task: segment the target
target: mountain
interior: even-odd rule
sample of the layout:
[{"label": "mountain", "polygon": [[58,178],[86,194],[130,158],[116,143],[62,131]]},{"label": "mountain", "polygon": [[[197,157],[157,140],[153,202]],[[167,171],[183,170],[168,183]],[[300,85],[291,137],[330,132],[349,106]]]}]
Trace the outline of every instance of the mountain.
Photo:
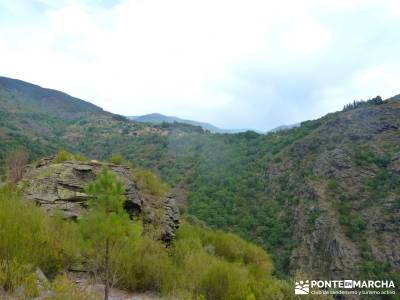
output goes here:
[{"label": "mountain", "polygon": [[235,133],[244,132],[252,129],[222,129],[208,123],[189,120],[183,119],[173,116],[168,116],[157,113],[150,114],[139,116],[130,116],[126,118],[139,122],[155,124],[168,123],[174,123],[174,122],[187,124],[195,126],[200,126],[203,130],[207,130],[213,133]]},{"label": "mountain", "polygon": [[377,278],[390,274],[398,274],[397,262],[400,253],[396,250],[400,242],[399,228],[400,210],[399,194],[400,180],[399,164],[400,150],[400,102],[394,100],[382,101],[379,97],[353,105],[344,111],[330,114],[309,124],[314,128],[308,134],[279,152],[267,166],[265,176],[268,182],[267,193],[272,197],[283,200],[288,209],[286,213],[292,215],[292,231],[296,241],[290,256],[290,268],[294,270],[312,270],[315,275],[321,277],[339,277],[345,274],[362,277]]},{"label": "mountain", "polygon": [[0,146],[0,174],[4,169],[4,162],[8,153],[14,152],[15,150],[20,148],[29,149],[30,159],[36,159],[48,154],[53,153],[64,144],[61,138],[68,126],[80,120],[94,120],[108,118],[112,118],[112,115],[104,111],[100,108],[90,103],[55,90],[43,88],[39,86],[19,80],[4,77],[0,77],[0,135],[1,139]]},{"label": "mountain", "polygon": [[[47,114],[31,109],[32,99],[17,89],[0,88],[0,164],[16,149],[23,148],[28,151],[32,159],[55,153],[59,147],[94,158],[106,159],[113,153],[120,153],[136,166],[153,170],[169,185],[183,212],[198,219],[211,227],[233,232],[261,246],[271,254],[278,276],[291,276],[301,271],[310,278],[327,279],[337,278],[398,279],[400,268],[400,111],[399,96],[383,101],[379,98],[353,103],[341,111],[331,113],[317,120],[303,122],[295,128],[262,134],[250,131],[234,134],[214,134],[192,125],[181,123],[150,124],[133,121],[97,109],[90,111],[83,109],[77,116],[59,111],[49,110]],[[60,100],[65,103],[59,107],[69,107],[68,99]]]},{"label": "mountain", "polygon": [[36,112],[49,113],[69,118],[75,118],[84,114],[102,112],[101,108],[83,100],[70,96],[62,92],[56,90],[48,89],[29,83],[23,81],[0,76],[0,88],[2,99],[3,100],[0,104],[3,110],[9,109],[13,111]]}]

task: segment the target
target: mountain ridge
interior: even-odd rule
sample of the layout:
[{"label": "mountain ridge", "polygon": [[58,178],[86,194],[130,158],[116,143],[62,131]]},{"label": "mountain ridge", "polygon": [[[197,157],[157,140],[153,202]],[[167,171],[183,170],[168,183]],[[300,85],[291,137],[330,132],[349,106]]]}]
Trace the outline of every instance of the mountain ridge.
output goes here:
[{"label": "mountain ridge", "polygon": [[261,131],[250,129],[223,129],[206,122],[201,122],[185,119],[180,118],[175,116],[169,116],[158,113],[153,113],[139,116],[129,116],[126,118],[139,122],[155,124],[168,123],[172,123],[176,122],[179,123],[183,123],[195,126],[199,126],[206,130],[210,131],[212,133],[237,133],[249,131],[254,131],[259,133],[263,133]]},{"label": "mountain ridge", "polygon": [[17,92],[18,96],[31,102],[31,106],[30,109],[39,111],[45,106],[45,110],[50,111],[55,114],[62,113],[70,115],[84,112],[88,113],[103,112],[103,109],[91,103],[69,95],[63,92],[57,90],[45,88],[37,85],[20,80],[0,76],[0,88],[2,88],[2,92]]}]

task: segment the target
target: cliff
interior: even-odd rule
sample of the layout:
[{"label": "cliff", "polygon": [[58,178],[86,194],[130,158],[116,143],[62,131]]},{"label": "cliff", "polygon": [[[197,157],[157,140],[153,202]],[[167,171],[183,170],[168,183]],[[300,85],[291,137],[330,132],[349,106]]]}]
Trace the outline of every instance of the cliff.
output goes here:
[{"label": "cliff", "polygon": [[89,182],[94,180],[98,172],[105,166],[117,175],[118,180],[122,182],[124,186],[126,201],[124,205],[125,208],[132,218],[139,217],[142,219],[145,230],[152,226],[159,231],[161,239],[168,243],[174,238],[176,229],[179,227],[179,212],[174,199],[168,196],[160,198],[145,194],[139,189],[137,184],[134,179],[133,172],[130,167],[94,161],[84,162],[74,160],[70,160],[60,163],[53,163],[51,158],[45,158],[34,164],[27,166],[23,180],[20,183],[25,198],[36,203],[44,209],[50,214],[57,212],[61,212],[66,218],[79,219],[82,214],[87,207],[86,203],[90,198],[85,192],[85,188]]}]

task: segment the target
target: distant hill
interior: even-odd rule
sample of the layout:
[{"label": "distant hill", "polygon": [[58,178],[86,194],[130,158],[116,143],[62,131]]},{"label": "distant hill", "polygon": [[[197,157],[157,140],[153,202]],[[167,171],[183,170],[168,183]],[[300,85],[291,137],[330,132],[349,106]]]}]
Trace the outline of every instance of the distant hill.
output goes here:
[{"label": "distant hill", "polygon": [[268,131],[269,132],[275,133],[283,130],[287,130],[298,127],[302,124],[300,123],[294,123],[296,124],[286,125],[282,125],[274,128]]},{"label": "distant hill", "polygon": [[195,121],[191,120],[182,119],[178,117],[174,116],[167,116],[162,114],[156,113],[151,113],[153,114],[148,114],[140,116],[130,116],[126,118],[133,120],[138,122],[156,124],[167,123],[174,123],[174,122],[187,124],[195,126],[199,126],[203,128],[203,130],[207,130],[213,133],[237,133],[249,131],[256,131],[251,129],[224,129],[220,128],[208,123]]},{"label": "distant hill", "polygon": [[15,79],[0,76],[0,96],[2,96],[2,100],[0,104],[4,109],[10,108],[13,112],[17,111],[22,112],[36,112],[49,113],[69,118],[74,118],[89,113],[103,112],[102,108],[80,99],[71,96],[65,93],[56,90],[44,88],[30,83]]},{"label": "distant hill", "polygon": [[193,133],[200,133],[204,131],[199,127],[181,123],[168,124],[163,126],[130,121],[126,117],[110,113],[95,105],[57,90],[44,88],[34,84],[19,80],[0,76],[0,183],[5,171],[4,167],[7,156],[19,149],[28,151],[30,160],[53,154],[61,147],[71,151],[77,151],[96,158],[105,158],[111,154],[117,142],[112,140],[122,141],[126,145],[126,139],[130,140],[134,137],[146,137],[152,134],[162,135],[169,134],[175,134],[179,135]]}]

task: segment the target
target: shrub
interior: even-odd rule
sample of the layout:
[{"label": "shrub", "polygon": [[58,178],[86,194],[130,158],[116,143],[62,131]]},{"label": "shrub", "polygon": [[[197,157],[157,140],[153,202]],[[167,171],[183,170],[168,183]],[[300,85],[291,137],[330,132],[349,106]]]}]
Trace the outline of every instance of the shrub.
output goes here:
[{"label": "shrub", "polygon": [[262,277],[270,276],[273,271],[273,265],[270,258],[263,249],[255,245],[245,241],[236,235],[229,233],[225,233],[221,231],[214,231],[207,229],[203,229],[197,226],[185,224],[178,230],[177,242],[182,238],[185,240],[190,240],[191,235],[197,237],[201,242],[205,251],[218,257],[220,257],[228,261],[241,263],[247,266],[257,277],[261,276]]},{"label": "shrub", "polygon": [[365,228],[365,224],[363,219],[361,215],[357,212],[353,212],[350,204],[348,199],[343,196],[340,200],[338,208],[340,225],[344,226],[346,235],[350,238],[354,240],[360,239],[364,232]]},{"label": "shrub", "polygon": [[206,296],[206,299],[213,300],[239,300],[246,299],[246,296],[251,294],[247,286],[246,274],[240,269],[226,262],[220,261],[209,268],[209,269],[202,279],[200,286],[200,292]]},{"label": "shrub", "polygon": [[143,291],[149,290],[167,293],[175,289],[175,284],[178,282],[176,274],[176,270],[168,254],[168,251],[162,243],[151,239],[147,237],[144,237],[135,241],[128,242],[118,256],[116,269],[120,280],[118,285],[127,289]]},{"label": "shrub", "polygon": [[53,160],[54,163],[61,163],[68,160],[75,160],[83,162],[88,160],[86,157],[79,153],[73,154],[68,152],[63,149],[60,149]]},{"label": "shrub", "polygon": [[202,291],[200,287],[202,281],[211,266],[218,262],[218,259],[204,251],[196,251],[198,252],[193,252],[186,255],[185,256],[182,261],[178,263],[178,267],[182,274],[183,275],[181,279],[180,287],[186,290],[190,291],[195,294],[200,295]]},{"label": "shrub", "polygon": [[55,163],[61,163],[67,160],[71,159],[71,157],[72,155],[63,149],[60,149],[56,155],[53,161]]},{"label": "shrub", "polygon": [[270,277],[274,271],[274,267],[271,259],[265,251],[261,248],[253,244],[247,243],[243,256],[243,261],[248,267],[251,273],[257,278],[261,278]]},{"label": "shrub", "polygon": [[31,203],[22,202],[19,193],[11,184],[0,188],[0,259],[5,260],[7,264],[15,258],[21,265],[28,264],[34,267],[40,267],[47,275],[51,275],[61,269],[66,267],[74,262],[77,256],[78,247],[77,242],[79,239],[78,232],[75,224],[65,221],[58,217],[50,217],[43,211]]},{"label": "shrub", "polygon": [[110,162],[117,165],[121,165],[124,161],[124,159],[122,155],[120,154],[112,154],[112,156],[110,158]]},{"label": "shrub", "polygon": [[[263,285],[259,284],[264,280],[274,281],[271,276],[273,270],[273,266],[271,260],[264,250],[257,246],[251,244],[234,235],[199,227],[183,222],[177,233],[176,239],[171,250],[172,258],[177,265],[179,270],[183,275],[180,287],[191,291],[198,296],[202,295],[211,296],[207,293],[219,293],[212,285],[212,278],[220,276],[224,276],[228,286],[231,281],[235,282],[239,276],[242,283],[241,288],[245,291],[246,296],[257,295],[256,291],[265,289]],[[235,299],[234,292],[227,292],[226,297]],[[235,274],[230,277],[230,273]]]},{"label": "shrub", "polygon": [[133,175],[134,179],[137,183],[141,190],[142,190],[150,194],[155,196],[160,197],[164,196],[169,190],[170,189],[168,185],[162,182],[161,181],[158,176],[157,176],[153,173],[150,171],[138,168],[137,168],[133,170]]},{"label": "shrub", "polygon": [[220,256],[232,262],[237,261],[242,261],[244,254],[244,241],[237,236],[233,234],[227,234],[220,231],[214,233],[209,233],[209,237],[206,239],[215,247],[215,253]]},{"label": "shrub", "polygon": [[21,264],[15,257],[10,260],[4,260],[0,261],[0,286],[2,286],[10,293],[17,293],[17,297],[18,296],[24,299],[36,297],[40,294],[36,283],[36,275],[31,265]]},{"label": "shrub", "polygon": [[311,233],[315,228],[315,223],[318,218],[320,214],[320,211],[317,209],[315,208],[309,211],[307,222],[308,228],[308,229]]},{"label": "shrub", "polygon": [[[113,268],[118,279],[118,286],[125,289],[144,291],[149,290],[157,291],[165,296],[181,299],[247,299],[265,299],[264,295],[271,292],[274,288],[276,293],[282,293],[279,282],[271,277],[272,269],[272,264],[267,254],[260,248],[230,234],[226,234],[195,226],[183,222],[171,247],[167,248],[160,242],[145,236],[136,235],[118,247],[118,252],[115,257],[116,262]],[[227,245],[226,254],[222,249],[223,245]],[[217,245],[217,241],[222,238],[224,242]]]},{"label": "shrub", "polygon": [[333,193],[337,192],[338,188],[338,184],[337,181],[333,180],[330,180],[327,185],[327,188],[329,192]]},{"label": "shrub", "polygon": [[86,157],[81,154],[77,153],[78,154],[74,154],[73,157],[75,160],[83,162],[88,160]]},{"label": "shrub", "polygon": [[46,299],[51,300],[99,300],[103,298],[98,294],[81,289],[78,288],[75,283],[68,279],[68,278],[65,274],[57,276],[51,285],[51,290],[55,293]]}]

